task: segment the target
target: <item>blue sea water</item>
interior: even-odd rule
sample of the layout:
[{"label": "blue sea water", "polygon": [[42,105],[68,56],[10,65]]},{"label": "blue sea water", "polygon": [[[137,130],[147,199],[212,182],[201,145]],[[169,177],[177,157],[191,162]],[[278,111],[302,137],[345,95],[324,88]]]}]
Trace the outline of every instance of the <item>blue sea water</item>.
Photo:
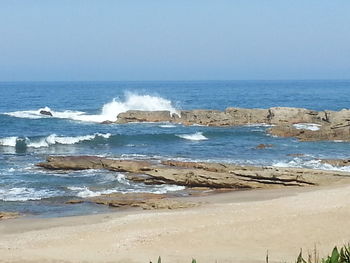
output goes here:
[{"label": "blue sea water", "polygon": [[[319,164],[317,158],[347,158],[350,154],[350,144],[345,142],[299,142],[292,138],[278,138],[269,136],[265,132],[267,127],[263,125],[232,127],[181,126],[163,123],[125,124],[101,125],[101,121],[115,119],[118,113],[131,109],[149,110],[210,109],[223,110],[228,107],[265,108],[277,106],[300,107],[318,110],[339,110],[350,107],[350,81],[220,81],[186,82],[12,82],[0,83],[0,210],[17,211],[42,216],[74,215],[84,213],[95,213],[105,211],[109,208],[89,204],[73,205],[64,205],[65,201],[72,198],[92,196],[104,193],[141,191],[161,193],[180,189],[173,186],[149,186],[128,182],[122,174],[98,170],[69,172],[46,171],[36,167],[35,164],[44,160],[49,155],[101,155],[115,158],[138,159],[170,159],[235,163],[245,164],[306,167],[324,169],[337,169],[330,166]],[[54,117],[39,115],[40,109],[52,110]],[[272,148],[256,149],[257,144],[273,144]],[[293,157],[288,154],[303,153],[305,157]]]}]

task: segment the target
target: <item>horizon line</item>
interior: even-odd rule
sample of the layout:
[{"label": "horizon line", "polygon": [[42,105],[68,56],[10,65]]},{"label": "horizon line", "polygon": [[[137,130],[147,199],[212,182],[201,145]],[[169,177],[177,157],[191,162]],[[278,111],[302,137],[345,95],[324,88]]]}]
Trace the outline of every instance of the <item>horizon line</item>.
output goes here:
[{"label": "horizon line", "polygon": [[350,78],[346,78],[342,79],[343,78],[335,79],[337,78],[324,79],[320,79],[314,78],[316,79],[224,79],[226,80],[221,79],[195,80],[196,79],[190,80],[0,80],[0,83],[18,83],[29,82],[34,83],[55,82],[57,83],[62,82],[115,82],[214,82],[247,81],[272,81],[270,82],[277,81],[331,81],[350,81]]}]

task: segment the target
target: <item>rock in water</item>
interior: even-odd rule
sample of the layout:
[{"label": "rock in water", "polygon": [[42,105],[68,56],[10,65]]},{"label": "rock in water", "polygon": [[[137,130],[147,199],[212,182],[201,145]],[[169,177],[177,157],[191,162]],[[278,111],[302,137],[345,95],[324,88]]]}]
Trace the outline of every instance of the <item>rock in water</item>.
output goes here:
[{"label": "rock in water", "polygon": [[255,147],[257,149],[264,149],[273,147],[273,145],[271,144],[260,144]]},{"label": "rock in water", "polygon": [[40,110],[40,112],[39,112],[41,115],[52,116],[54,115],[49,111],[45,110]]}]

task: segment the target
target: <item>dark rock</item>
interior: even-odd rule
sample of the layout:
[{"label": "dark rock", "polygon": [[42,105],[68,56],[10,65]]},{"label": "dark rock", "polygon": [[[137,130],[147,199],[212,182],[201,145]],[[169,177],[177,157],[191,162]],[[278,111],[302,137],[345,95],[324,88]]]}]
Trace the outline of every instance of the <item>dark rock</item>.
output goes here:
[{"label": "dark rock", "polygon": [[43,115],[49,116],[53,116],[53,114],[49,111],[44,110],[40,110],[40,112],[39,113]]}]

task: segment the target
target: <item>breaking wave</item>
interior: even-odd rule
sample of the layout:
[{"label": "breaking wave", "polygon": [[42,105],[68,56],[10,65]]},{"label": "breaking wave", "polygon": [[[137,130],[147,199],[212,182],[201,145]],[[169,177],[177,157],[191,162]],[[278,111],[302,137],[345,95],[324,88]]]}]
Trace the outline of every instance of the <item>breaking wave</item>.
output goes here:
[{"label": "breaking wave", "polygon": [[274,163],[273,166],[278,167],[290,167],[305,168],[321,170],[328,170],[337,171],[350,172],[350,166],[340,167],[331,165],[326,163],[322,163],[321,160],[307,160],[300,158],[294,158],[293,160],[289,161],[282,161]]},{"label": "breaking wave", "polygon": [[0,200],[5,201],[21,201],[38,200],[58,196],[62,196],[63,192],[56,190],[42,189],[38,189],[23,187],[13,187],[15,188],[5,189],[0,189]]},{"label": "breaking wave", "polygon": [[[118,114],[130,110],[156,111],[161,110],[166,110],[171,112],[177,114],[177,111],[170,100],[157,96],[145,95],[141,95],[127,92],[124,97],[124,100],[114,99],[110,102],[103,105],[102,109],[100,114],[88,114],[82,111],[73,111],[69,110],[61,111],[56,111],[46,107],[35,110],[8,112],[4,114],[14,117],[21,118],[37,119],[44,118],[50,118],[69,119],[77,121],[90,122],[95,122],[99,123],[105,121],[116,121]],[[52,116],[40,114],[41,111],[51,112]]]},{"label": "breaking wave", "polygon": [[123,193],[123,194],[132,192],[133,193],[145,193],[164,194],[169,192],[180,191],[185,189],[185,187],[183,186],[169,185],[163,185],[159,186],[155,186],[142,189],[131,189],[128,191],[123,190],[123,188],[107,189],[96,191],[91,190],[90,188],[85,186],[81,187],[74,187],[76,186],[67,187],[68,190],[72,191],[75,196],[83,198],[86,198],[98,196],[105,194],[119,193]]},{"label": "breaking wave", "polygon": [[184,139],[189,140],[195,141],[208,140],[208,138],[204,136],[202,132],[197,132],[193,134],[187,134],[175,135],[177,136]]},{"label": "breaking wave", "polygon": [[57,136],[56,134],[52,134],[46,137],[37,139],[32,138],[32,139],[25,137],[26,138],[16,137],[10,137],[0,138],[0,145],[10,147],[21,147],[37,148],[48,147],[52,145],[58,144],[67,145],[75,144],[84,141],[90,141],[95,139],[99,137],[107,139],[112,135],[109,133],[104,134],[98,133],[94,133],[96,134],[90,135],[71,137]]}]

